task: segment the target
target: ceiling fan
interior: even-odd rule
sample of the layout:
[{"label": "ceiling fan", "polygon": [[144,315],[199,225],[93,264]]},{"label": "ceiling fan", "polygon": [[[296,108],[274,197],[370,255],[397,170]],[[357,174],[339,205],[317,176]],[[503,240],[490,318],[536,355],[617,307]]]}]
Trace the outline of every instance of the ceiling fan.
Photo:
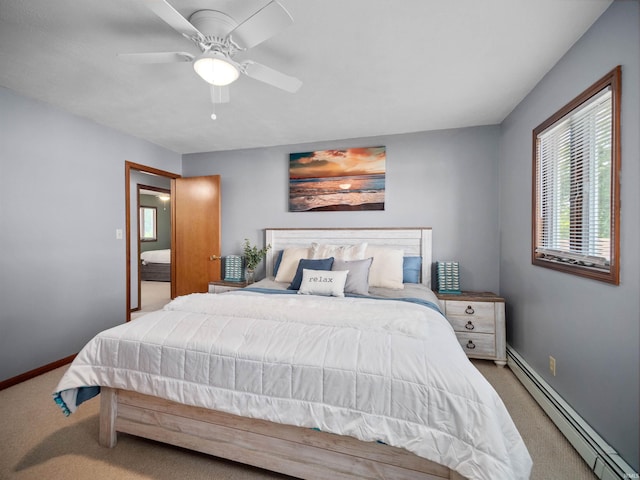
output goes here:
[{"label": "ceiling fan", "polygon": [[240,23],[221,11],[213,10],[199,10],[190,15],[188,20],[164,0],[140,0],[154,13],[180,34],[195,44],[201,52],[198,56],[185,52],[166,52],[118,54],[122,60],[133,63],[157,63],[192,62],[194,69],[198,75],[211,85],[211,94],[213,103],[224,103],[229,99],[227,87],[242,74],[294,94],[303,83],[298,79],[251,60],[239,62],[233,58],[237,53],[251,48],[268,39],[293,22],[289,13],[275,0],[271,1]]}]

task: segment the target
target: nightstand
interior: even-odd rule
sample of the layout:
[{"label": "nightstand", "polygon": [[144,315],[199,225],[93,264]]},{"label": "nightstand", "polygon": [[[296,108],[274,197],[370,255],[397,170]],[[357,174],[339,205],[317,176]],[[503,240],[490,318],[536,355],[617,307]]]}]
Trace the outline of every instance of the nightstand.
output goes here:
[{"label": "nightstand", "polygon": [[446,317],[453,327],[457,338],[463,349],[469,358],[489,359],[494,361],[498,366],[503,367],[506,363],[505,300],[490,292],[463,292],[459,295],[449,294],[440,294],[436,292]]},{"label": "nightstand", "polygon": [[248,284],[245,282],[214,281],[216,282],[209,282],[208,293],[215,293],[213,294],[221,293],[229,291],[246,287]]}]

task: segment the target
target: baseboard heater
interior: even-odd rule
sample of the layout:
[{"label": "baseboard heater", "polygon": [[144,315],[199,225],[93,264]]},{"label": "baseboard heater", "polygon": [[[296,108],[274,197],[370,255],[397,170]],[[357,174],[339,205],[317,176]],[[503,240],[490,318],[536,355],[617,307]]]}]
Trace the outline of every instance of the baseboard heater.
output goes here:
[{"label": "baseboard heater", "polygon": [[508,366],[537,402],[590,467],[598,478],[605,480],[626,480],[640,478],[633,468],[621,458],[617,452],[609,445],[581,418],[577,412],[552,389],[550,385],[529,366],[519,354],[508,345],[507,350],[507,358]]}]

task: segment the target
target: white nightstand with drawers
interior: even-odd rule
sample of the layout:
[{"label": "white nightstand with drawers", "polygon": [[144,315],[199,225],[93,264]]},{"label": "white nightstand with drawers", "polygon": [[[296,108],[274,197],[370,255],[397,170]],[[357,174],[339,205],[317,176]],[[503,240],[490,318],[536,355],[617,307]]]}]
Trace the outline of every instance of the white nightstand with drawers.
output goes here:
[{"label": "white nightstand with drawers", "polygon": [[445,315],[453,327],[458,340],[468,357],[493,360],[499,366],[506,366],[505,300],[490,292],[463,292],[459,295],[435,293],[439,299]]}]

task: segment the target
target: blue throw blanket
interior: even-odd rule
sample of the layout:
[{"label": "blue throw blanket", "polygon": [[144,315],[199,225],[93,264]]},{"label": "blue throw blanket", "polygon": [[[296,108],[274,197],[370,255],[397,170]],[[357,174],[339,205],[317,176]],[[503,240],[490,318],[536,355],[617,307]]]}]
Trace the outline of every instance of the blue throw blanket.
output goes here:
[{"label": "blue throw blanket", "polygon": [[[401,301],[418,304],[424,306],[444,315],[439,306],[427,300],[414,297],[387,297],[368,295],[364,295],[348,293],[344,293],[346,297],[361,298],[368,298],[380,300],[390,300]],[[297,294],[297,290],[286,290],[251,287],[246,287],[241,290],[244,291],[249,291],[257,293],[270,294]]]}]

